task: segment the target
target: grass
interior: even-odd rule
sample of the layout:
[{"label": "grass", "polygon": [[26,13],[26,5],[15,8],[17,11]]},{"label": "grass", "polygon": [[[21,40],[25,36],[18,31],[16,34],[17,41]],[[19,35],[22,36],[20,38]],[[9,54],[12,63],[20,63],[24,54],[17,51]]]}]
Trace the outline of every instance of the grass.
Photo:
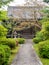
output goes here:
[{"label": "grass", "polygon": [[[39,56],[41,61],[43,64],[44,65],[49,65],[49,59],[43,58],[42,58]],[[34,48],[37,54],[39,55],[39,51],[38,48],[38,44],[34,44]]]},{"label": "grass", "polygon": [[15,49],[11,50],[11,55],[9,59],[9,65],[10,65],[18,52],[18,51],[20,47],[21,46],[16,47]]}]

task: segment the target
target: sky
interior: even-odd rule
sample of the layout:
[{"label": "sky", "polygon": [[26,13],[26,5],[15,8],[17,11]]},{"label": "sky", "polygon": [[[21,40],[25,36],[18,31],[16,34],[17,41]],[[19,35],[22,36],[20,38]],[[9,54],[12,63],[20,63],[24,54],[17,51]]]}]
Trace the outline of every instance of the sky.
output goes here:
[{"label": "sky", "polygon": [[[21,5],[25,3],[24,2],[27,0],[14,0],[14,1],[9,4],[9,5],[13,6],[17,5]],[[43,0],[39,0],[37,1],[41,1]]]},{"label": "sky", "polygon": [[11,6],[20,5],[24,4],[25,0],[15,0],[9,4]]}]

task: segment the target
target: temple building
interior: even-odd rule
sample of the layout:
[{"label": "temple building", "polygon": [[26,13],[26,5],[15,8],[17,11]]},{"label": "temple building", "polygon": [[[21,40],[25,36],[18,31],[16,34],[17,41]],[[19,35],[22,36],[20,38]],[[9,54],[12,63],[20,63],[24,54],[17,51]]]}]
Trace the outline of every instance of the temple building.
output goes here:
[{"label": "temple building", "polygon": [[30,2],[30,0],[27,0],[27,1],[24,5],[20,6],[8,6],[8,17],[14,19],[16,19],[16,22],[19,22],[20,20],[20,24],[18,26],[17,24],[15,28],[14,28],[16,31],[17,32],[20,34],[21,34],[22,37],[27,38],[33,38],[33,37],[35,33],[35,29],[34,31],[35,28],[33,24],[33,22],[39,20],[37,19],[41,19],[42,15],[40,11],[42,8],[43,7],[39,5],[34,2],[32,2],[34,3]]},{"label": "temple building", "polygon": [[21,19],[34,19],[34,15],[36,14],[36,17],[39,18],[41,17],[40,11],[42,7],[43,6],[38,5],[33,2],[33,3],[29,1],[31,0],[27,0],[27,1],[24,5],[20,6],[9,6],[8,9],[8,16],[11,17],[15,18],[18,19],[16,18]]}]

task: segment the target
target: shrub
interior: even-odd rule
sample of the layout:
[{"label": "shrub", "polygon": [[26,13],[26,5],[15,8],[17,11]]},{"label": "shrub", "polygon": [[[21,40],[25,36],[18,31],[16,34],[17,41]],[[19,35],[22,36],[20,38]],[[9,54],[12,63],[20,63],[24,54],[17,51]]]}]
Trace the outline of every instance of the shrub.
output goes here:
[{"label": "shrub", "polygon": [[40,23],[43,24],[44,22],[48,22],[49,21],[49,17],[43,17],[41,21],[40,19]]},{"label": "shrub", "polygon": [[4,26],[0,25],[0,37],[2,37],[6,35],[7,34],[7,30]]},{"label": "shrub", "polygon": [[39,37],[38,39],[37,37],[33,39],[34,44],[35,43],[39,43],[41,41]]},{"label": "shrub", "polygon": [[45,40],[49,39],[49,31],[43,30],[41,32],[43,35],[42,39],[43,37],[43,40]]},{"label": "shrub", "polygon": [[41,31],[37,33],[35,38],[32,40],[36,43],[47,40],[48,38],[49,40],[49,21],[45,22],[42,24],[42,28]]},{"label": "shrub", "polygon": [[24,44],[25,40],[24,38],[19,38],[17,39],[19,44]]},{"label": "shrub", "polygon": [[12,39],[7,39],[7,45],[11,48],[15,48],[16,46],[16,40]]},{"label": "shrub", "polygon": [[36,38],[33,39],[33,42],[38,43],[45,40],[49,39],[49,32],[45,30],[42,30],[36,34]]},{"label": "shrub", "polygon": [[11,49],[16,47],[16,40],[8,38],[9,39],[5,38],[1,38],[3,39],[0,39],[0,44],[7,45],[11,48]]},{"label": "shrub", "polygon": [[36,35],[36,38],[33,39],[33,42],[38,43],[44,40],[45,40],[44,37],[43,33],[44,34],[41,30],[40,33],[39,31]]},{"label": "shrub", "polygon": [[40,56],[45,58],[49,58],[49,40],[45,40],[47,41],[40,42],[39,45],[39,50]]},{"label": "shrub", "polygon": [[0,47],[0,65],[2,65],[4,63],[5,57],[5,52],[1,46]]},{"label": "shrub", "polygon": [[49,20],[48,22],[44,22],[42,26],[42,30],[43,29],[47,31],[49,31]]},{"label": "shrub", "polygon": [[7,65],[9,60],[10,54],[11,54],[10,49],[8,46],[4,45],[0,45],[0,65]]}]

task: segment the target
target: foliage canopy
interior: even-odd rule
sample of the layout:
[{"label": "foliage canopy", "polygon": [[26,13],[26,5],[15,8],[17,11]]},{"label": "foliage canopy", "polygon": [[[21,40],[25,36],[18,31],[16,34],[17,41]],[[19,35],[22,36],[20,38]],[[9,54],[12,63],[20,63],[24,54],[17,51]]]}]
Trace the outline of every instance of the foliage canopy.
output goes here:
[{"label": "foliage canopy", "polygon": [[0,13],[0,20],[7,20],[8,19],[7,12],[8,11],[5,11],[1,10]]},{"label": "foliage canopy", "polygon": [[0,0],[0,8],[4,5],[5,5],[11,1],[14,1],[12,0]]},{"label": "foliage canopy", "polygon": [[45,0],[43,1],[48,3],[49,1],[49,0]]},{"label": "foliage canopy", "polygon": [[7,30],[4,26],[0,25],[0,37],[2,37],[6,35],[7,31]]}]

